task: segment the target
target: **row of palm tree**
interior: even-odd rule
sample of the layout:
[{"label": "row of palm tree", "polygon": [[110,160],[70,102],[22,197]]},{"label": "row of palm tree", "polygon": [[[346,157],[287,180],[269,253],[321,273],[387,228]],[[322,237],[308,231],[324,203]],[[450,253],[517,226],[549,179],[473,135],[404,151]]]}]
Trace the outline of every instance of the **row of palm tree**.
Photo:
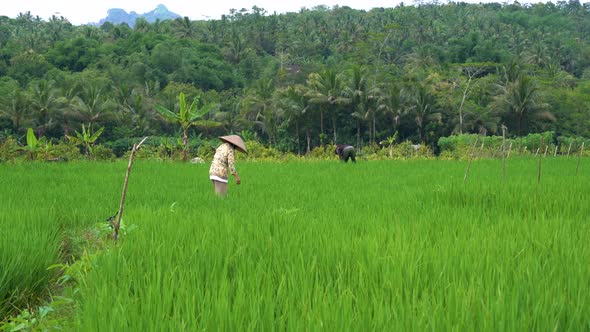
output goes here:
[{"label": "row of palm tree", "polygon": [[[189,105],[185,99],[185,94],[181,92],[177,101],[162,107],[150,93],[150,85],[140,88],[121,86],[109,90],[92,84],[81,87],[58,88],[55,82],[40,80],[25,90],[16,87],[0,101],[0,117],[11,122],[14,132],[23,134],[25,127],[33,127],[38,137],[45,136],[48,132],[66,134],[86,123],[91,136],[96,127],[115,121],[115,130],[127,126],[135,129],[126,136],[137,136],[152,133],[163,135],[173,134],[175,129],[164,126],[155,129],[154,123],[162,123],[154,111],[167,120],[180,123],[185,147],[192,127],[209,129],[219,127],[228,132],[239,132],[245,129],[258,132],[269,145],[278,145],[280,136],[294,136],[297,153],[302,153],[301,137],[305,137],[306,149],[308,153],[317,137],[321,146],[329,141],[339,143],[351,137],[350,128],[355,128],[356,144],[360,146],[365,138],[371,144],[403,128],[408,133],[413,125],[416,139],[422,142],[428,139],[424,132],[429,124],[455,123],[454,132],[495,132],[502,121],[512,125],[511,131],[524,135],[530,120],[556,120],[540,96],[536,82],[521,70],[508,66],[489,89],[494,91],[491,101],[484,109],[466,101],[470,95],[469,86],[480,84],[474,76],[464,75],[462,84],[448,91],[427,80],[420,82],[405,80],[378,81],[364,66],[353,66],[348,70],[339,72],[332,68],[310,74],[305,84],[277,86],[272,79],[260,79],[244,94],[235,98],[233,104],[222,107],[222,102],[203,101],[198,94]],[[440,94],[456,93],[457,98],[443,99]],[[330,134],[325,133],[328,122]],[[412,119],[412,124],[402,119]]]}]

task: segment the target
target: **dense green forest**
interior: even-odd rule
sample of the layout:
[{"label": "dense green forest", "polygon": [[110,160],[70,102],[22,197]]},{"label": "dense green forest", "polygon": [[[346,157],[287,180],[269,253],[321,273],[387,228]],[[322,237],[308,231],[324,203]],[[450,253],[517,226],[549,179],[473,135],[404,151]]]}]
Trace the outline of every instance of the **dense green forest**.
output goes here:
[{"label": "dense green forest", "polygon": [[28,127],[33,128],[37,136],[58,140],[86,127],[91,134],[105,127],[99,142],[110,142],[142,136],[181,137],[181,127],[160,116],[156,108],[179,109],[179,94],[185,94],[188,104],[198,96],[198,108],[212,108],[189,132],[190,139],[209,139],[221,134],[237,133],[278,149],[302,154],[324,143],[349,143],[362,146],[388,139],[398,132],[397,139],[436,147],[439,138],[459,133],[500,134],[506,125],[508,137],[551,131],[557,136],[590,136],[590,4],[573,1],[542,4],[480,4],[423,2],[365,11],[342,7],[316,7],[286,14],[271,14],[260,8],[233,10],[219,20],[193,21],[187,18],[151,23],[139,18],[132,29],[126,25],[74,26],[61,16],[45,21],[26,12],[15,18],[0,17],[0,140],[11,135],[23,141]]}]

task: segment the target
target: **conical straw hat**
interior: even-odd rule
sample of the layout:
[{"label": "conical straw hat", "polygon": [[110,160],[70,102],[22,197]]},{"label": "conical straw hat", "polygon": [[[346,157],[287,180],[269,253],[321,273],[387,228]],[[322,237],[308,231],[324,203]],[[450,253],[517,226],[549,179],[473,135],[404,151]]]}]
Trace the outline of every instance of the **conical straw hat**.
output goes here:
[{"label": "conical straw hat", "polygon": [[223,136],[219,137],[220,139],[221,140],[229,143],[232,144],[241,151],[245,153],[247,153],[247,148],[246,150],[245,144],[240,136],[236,135],[229,135],[227,136]]}]

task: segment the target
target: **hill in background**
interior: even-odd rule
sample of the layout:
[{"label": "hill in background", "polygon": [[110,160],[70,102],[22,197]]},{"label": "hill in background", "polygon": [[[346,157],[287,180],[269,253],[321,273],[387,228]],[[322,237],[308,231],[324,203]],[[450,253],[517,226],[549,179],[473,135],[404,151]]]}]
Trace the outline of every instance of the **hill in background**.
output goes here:
[{"label": "hill in background", "polygon": [[142,17],[146,19],[150,23],[152,23],[159,19],[160,20],[168,20],[178,18],[182,16],[168,10],[164,5],[160,4],[153,10],[149,12],[143,14],[139,14],[134,11],[128,13],[124,10],[119,8],[112,8],[107,11],[107,18],[101,19],[97,25],[99,26],[106,22],[109,22],[115,24],[125,23],[132,27],[134,26],[136,19]]}]

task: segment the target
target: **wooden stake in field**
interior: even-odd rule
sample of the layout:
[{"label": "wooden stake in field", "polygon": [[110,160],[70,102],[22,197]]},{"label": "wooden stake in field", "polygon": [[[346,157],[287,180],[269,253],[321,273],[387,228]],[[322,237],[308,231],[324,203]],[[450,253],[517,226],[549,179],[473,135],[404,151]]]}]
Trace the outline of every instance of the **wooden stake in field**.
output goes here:
[{"label": "wooden stake in field", "polygon": [[576,176],[578,175],[579,167],[581,158],[583,154],[584,148],[584,143],[586,142],[582,142],[581,150],[580,151],[580,155],[579,153],[576,169]]},{"label": "wooden stake in field", "polygon": [[512,141],[509,146],[507,157],[508,159],[510,156],[512,144]]},{"label": "wooden stake in field", "polygon": [[558,143],[555,147],[554,156],[555,157],[556,157],[558,148]]},{"label": "wooden stake in field", "polygon": [[476,146],[478,142],[479,136],[478,136],[472,147],[468,163],[466,171],[464,178],[464,182],[466,182],[469,172],[471,163],[474,155]]},{"label": "wooden stake in field", "polygon": [[546,157],[548,149],[549,146],[547,145],[545,146],[544,157]]},{"label": "wooden stake in field", "polygon": [[507,127],[504,125],[502,125],[502,157],[503,161],[502,166],[502,176],[504,180],[506,176],[506,158],[505,141],[506,131]]},{"label": "wooden stake in field", "polygon": [[117,240],[119,232],[120,225],[123,213],[125,200],[129,177],[133,163],[133,161],[135,154],[148,137],[146,137],[138,144],[134,144],[131,152],[126,174],[123,187],[122,194],[119,211],[118,212],[117,218],[113,224],[114,231],[113,236],[113,240]]},{"label": "wooden stake in field", "polygon": [[[542,156],[540,153],[538,156],[538,174],[537,179],[539,184],[540,183],[541,175],[541,168]],[[544,143],[543,138],[541,138],[540,146],[538,150],[537,148],[537,153],[541,147]]]},{"label": "wooden stake in field", "polygon": [[573,142],[574,141],[571,141],[568,148],[567,156],[569,157],[571,149]]}]

